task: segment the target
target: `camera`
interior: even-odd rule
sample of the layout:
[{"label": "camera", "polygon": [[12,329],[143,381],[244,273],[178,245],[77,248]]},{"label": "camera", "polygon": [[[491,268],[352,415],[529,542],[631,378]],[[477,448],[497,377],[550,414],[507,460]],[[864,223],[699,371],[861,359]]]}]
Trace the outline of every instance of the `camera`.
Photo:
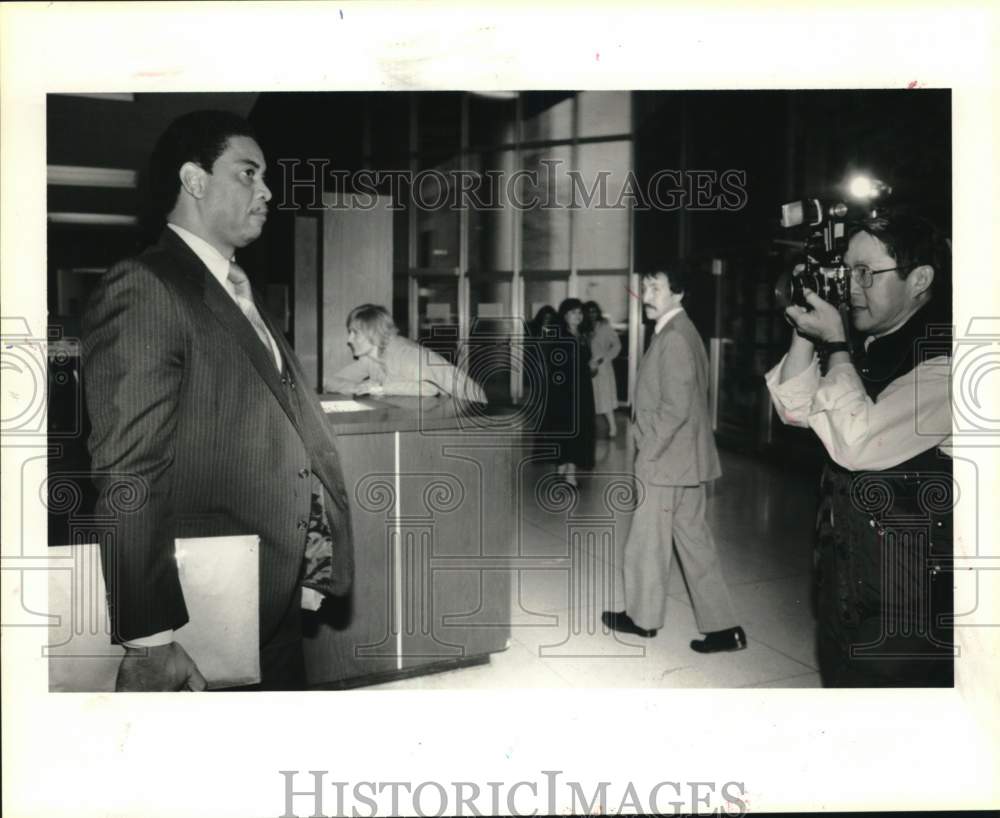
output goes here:
[{"label": "camera", "polygon": [[805,239],[795,244],[804,250],[804,259],[789,272],[781,273],[775,285],[775,296],[782,309],[792,304],[810,309],[803,292],[807,287],[836,308],[850,307],[851,268],[843,263],[851,225],[876,217],[884,210],[883,202],[891,196],[892,188],[881,180],[859,175],[848,181],[846,200],[809,198],[781,205],[780,222],[782,229],[805,232]]},{"label": "camera", "polygon": [[825,301],[838,308],[843,304],[849,305],[851,277],[850,268],[843,264],[828,266],[813,262],[796,266],[791,273],[783,273],[779,278],[775,288],[777,298],[783,307],[794,304],[808,309],[809,305],[805,298],[804,289],[810,289]]}]

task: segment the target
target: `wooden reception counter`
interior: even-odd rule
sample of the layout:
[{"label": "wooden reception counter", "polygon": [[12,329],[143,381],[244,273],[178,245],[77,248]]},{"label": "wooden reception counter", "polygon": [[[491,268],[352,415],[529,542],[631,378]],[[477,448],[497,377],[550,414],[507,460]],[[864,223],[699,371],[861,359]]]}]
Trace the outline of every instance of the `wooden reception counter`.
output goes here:
[{"label": "wooden reception counter", "polygon": [[319,613],[307,614],[305,652],[308,684],[317,688],[351,687],[484,661],[490,653],[506,649],[510,633],[510,572],[503,565],[515,550],[515,467],[523,454],[515,410],[460,404],[450,398],[357,398],[326,394],[322,400],[337,440],[350,500],[355,546],[355,577],[351,596],[325,602]]}]

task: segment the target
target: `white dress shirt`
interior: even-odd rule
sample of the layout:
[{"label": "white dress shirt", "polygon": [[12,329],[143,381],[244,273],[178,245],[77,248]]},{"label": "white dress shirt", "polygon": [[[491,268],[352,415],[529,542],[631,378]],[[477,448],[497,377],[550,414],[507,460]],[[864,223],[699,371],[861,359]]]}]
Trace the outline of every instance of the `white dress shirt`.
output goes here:
[{"label": "white dress shirt", "polygon": [[680,306],[670,310],[662,315],[657,321],[654,330],[654,334],[658,334],[674,316],[684,311],[684,307]]},{"label": "white dress shirt", "polygon": [[831,458],[844,468],[854,471],[874,471],[890,469],[936,446],[950,456],[952,422],[950,392],[951,362],[949,358],[939,357],[924,361],[889,384],[873,402],[868,396],[862,381],[853,365],[846,363],[831,367],[825,376],[820,377],[818,361],[815,355],[809,367],[783,383],[778,382],[785,357],[764,377],[778,416],[788,425],[811,428],[820,439]]},{"label": "white dress shirt", "polygon": [[[201,260],[234,301],[239,305],[234,292],[228,280],[230,265],[236,259],[227,259],[212,245],[197,235],[173,223],[168,223],[168,227],[176,233]],[[270,346],[278,371],[282,371],[282,363],[279,349],[267,327],[262,326],[270,341]]]}]

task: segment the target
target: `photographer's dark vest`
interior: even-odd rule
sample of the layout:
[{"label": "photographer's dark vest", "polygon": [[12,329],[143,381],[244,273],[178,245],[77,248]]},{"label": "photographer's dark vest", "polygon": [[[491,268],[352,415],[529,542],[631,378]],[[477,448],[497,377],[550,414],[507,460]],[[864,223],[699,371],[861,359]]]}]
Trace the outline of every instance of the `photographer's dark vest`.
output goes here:
[{"label": "photographer's dark vest", "polygon": [[[934,447],[889,470],[852,472],[830,462],[824,471],[819,534],[819,602],[821,657],[825,678],[835,673],[848,678],[843,684],[951,684],[950,655],[951,627],[939,621],[952,613],[952,460]],[[856,365],[868,395],[874,402],[887,386],[933,356],[950,355],[950,330],[930,325],[920,311],[895,333],[874,340]]]}]

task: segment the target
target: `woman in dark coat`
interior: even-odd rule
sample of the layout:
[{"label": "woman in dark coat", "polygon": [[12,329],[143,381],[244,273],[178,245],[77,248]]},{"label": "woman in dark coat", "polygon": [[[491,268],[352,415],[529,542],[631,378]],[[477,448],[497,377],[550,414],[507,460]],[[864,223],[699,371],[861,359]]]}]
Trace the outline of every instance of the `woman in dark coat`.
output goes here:
[{"label": "woman in dark coat", "polygon": [[592,380],[594,369],[591,364],[591,354],[582,302],[574,297],[561,302],[559,309],[559,337],[545,345],[546,360],[549,377],[549,389],[546,409],[547,427],[553,435],[553,441],[559,445],[558,472],[570,485],[577,486],[576,468],[592,469],[594,465],[595,409]]},{"label": "woman in dark coat", "polygon": [[555,308],[546,304],[540,308],[534,317],[526,326],[526,339],[523,358],[523,385],[526,411],[531,420],[531,426],[537,434],[534,438],[536,459],[548,461],[551,457],[546,451],[546,444],[551,436],[554,419],[548,394],[550,389],[551,377],[546,346],[557,331],[559,317]]}]

